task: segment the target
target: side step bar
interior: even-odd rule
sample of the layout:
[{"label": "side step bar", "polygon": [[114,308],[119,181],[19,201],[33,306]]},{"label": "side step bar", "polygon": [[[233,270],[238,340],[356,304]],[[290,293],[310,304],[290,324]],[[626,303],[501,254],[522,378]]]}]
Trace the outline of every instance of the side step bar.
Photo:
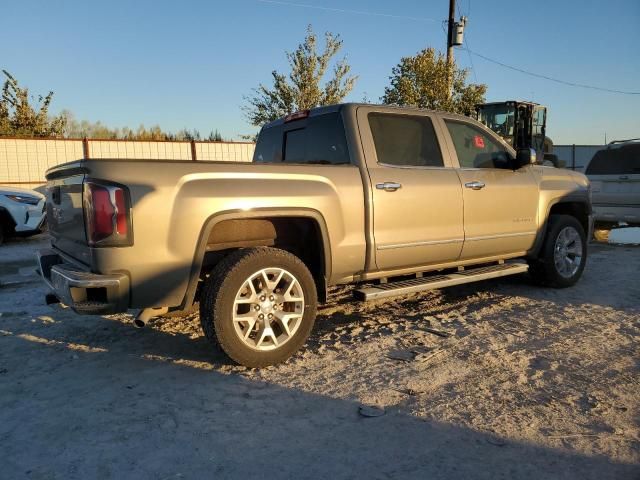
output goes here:
[{"label": "side step bar", "polygon": [[354,291],[354,296],[358,299],[364,301],[408,294],[429,290],[479,281],[494,278],[523,273],[527,272],[529,267],[526,263],[506,263],[495,265],[464,270],[444,275],[435,275],[395,282],[391,282],[370,287],[358,289]]}]

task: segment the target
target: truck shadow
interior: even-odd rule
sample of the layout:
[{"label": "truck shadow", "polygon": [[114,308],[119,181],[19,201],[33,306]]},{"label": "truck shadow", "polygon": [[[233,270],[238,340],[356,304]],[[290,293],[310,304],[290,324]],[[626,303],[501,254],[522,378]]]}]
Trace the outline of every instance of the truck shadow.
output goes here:
[{"label": "truck shadow", "polygon": [[212,361],[211,349],[185,333],[168,333],[154,328],[137,332],[114,318],[83,317],[54,312],[49,318],[37,322],[5,321],[0,339],[3,372],[0,387],[0,428],[5,460],[2,473],[9,478],[34,477],[99,478],[265,478],[512,478],[581,479],[634,478],[638,473],[638,466],[614,462],[599,456],[588,456],[558,448],[549,448],[437,421],[427,421],[405,414],[392,406],[381,418],[364,418],[358,414],[359,403],[351,399],[340,399],[249,379],[242,375],[243,369]]}]

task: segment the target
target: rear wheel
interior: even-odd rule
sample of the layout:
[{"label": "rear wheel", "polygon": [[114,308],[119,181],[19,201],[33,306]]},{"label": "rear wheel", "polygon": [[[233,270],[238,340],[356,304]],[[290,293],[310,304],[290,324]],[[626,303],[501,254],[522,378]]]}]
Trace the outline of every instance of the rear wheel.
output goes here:
[{"label": "rear wheel", "polygon": [[568,215],[552,215],[549,219],[546,237],[539,258],[530,263],[530,274],[536,282],[558,288],[573,286],[579,279],[585,267],[587,256],[587,242],[586,235],[582,226],[576,218]]},{"label": "rear wheel", "polygon": [[288,252],[273,248],[250,248],[234,252],[218,264],[206,281],[201,295],[200,312],[201,323],[206,336],[210,341],[218,343],[230,358],[247,367],[262,367],[279,363],[287,359],[303,345],[311,331],[315,320],[317,304],[317,294],[312,275],[302,261]]}]

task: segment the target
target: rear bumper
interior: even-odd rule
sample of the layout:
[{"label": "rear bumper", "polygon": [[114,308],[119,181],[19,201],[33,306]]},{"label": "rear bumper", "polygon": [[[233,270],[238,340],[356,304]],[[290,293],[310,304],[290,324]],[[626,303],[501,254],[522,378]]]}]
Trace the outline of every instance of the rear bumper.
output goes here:
[{"label": "rear bumper", "polygon": [[128,309],[129,299],[129,277],[125,274],[95,274],[85,270],[76,265],[64,260],[55,250],[47,249],[36,252],[40,273],[44,281],[60,301],[78,313],[89,314],[108,314],[124,312]]}]

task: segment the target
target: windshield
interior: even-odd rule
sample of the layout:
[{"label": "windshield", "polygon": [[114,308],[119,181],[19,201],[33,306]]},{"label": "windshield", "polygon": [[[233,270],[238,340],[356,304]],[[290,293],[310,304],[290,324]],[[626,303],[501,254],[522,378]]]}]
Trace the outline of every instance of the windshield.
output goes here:
[{"label": "windshield", "polygon": [[478,120],[503,138],[511,145],[513,145],[515,118],[515,107],[505,104],[499,104],[495,105],[484,105],[478,108]]}]

